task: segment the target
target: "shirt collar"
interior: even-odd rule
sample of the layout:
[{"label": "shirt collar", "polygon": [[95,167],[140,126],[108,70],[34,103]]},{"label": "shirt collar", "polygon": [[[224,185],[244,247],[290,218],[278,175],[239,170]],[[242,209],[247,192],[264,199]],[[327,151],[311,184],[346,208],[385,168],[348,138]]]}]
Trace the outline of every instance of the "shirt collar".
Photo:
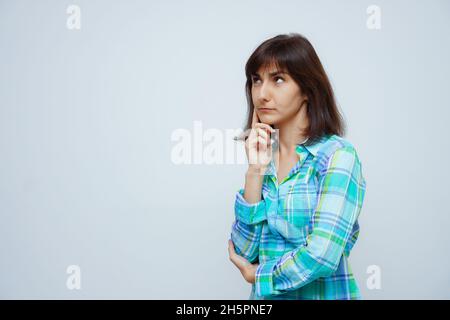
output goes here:
[{"label": "shirt collar", "polygon": [[310,139],[308,138],[304,141],[298,144],[296,148],[298,153],[299,153],[305,148],[312,154],[315,156],[316,156],[318,152],[324,144],[330,137],[329,135],[324,135],[311,144],[309,145],[305,145],[305,143]]}]

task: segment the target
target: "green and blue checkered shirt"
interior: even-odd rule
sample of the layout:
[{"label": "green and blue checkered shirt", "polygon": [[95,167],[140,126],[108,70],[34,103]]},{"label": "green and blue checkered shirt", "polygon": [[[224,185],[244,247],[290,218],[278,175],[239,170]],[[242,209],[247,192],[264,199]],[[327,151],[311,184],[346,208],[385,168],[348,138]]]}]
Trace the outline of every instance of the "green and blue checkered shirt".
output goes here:
[{"label": "green and blue checkered shirt", "polygon": [[253,263],[259,263],[249,299],[361,299],[360,291],[348,261],[349,254],[358,237],[359,231],[358,217],[362,208],[366,187],[366,183],[362,173],[362,166],[355,149],[346,139],[336,135],[326,135],[312,145],[298,144],[296,150],[299,156],[299,160],[286,177],[278,184],[275,167],[272,161],[264,177],[261,202],[250,204],[244,199],[244,189],[239,189],[236,195],[235,206],[235,219],[232,226],[231,237],[237,253]]}]

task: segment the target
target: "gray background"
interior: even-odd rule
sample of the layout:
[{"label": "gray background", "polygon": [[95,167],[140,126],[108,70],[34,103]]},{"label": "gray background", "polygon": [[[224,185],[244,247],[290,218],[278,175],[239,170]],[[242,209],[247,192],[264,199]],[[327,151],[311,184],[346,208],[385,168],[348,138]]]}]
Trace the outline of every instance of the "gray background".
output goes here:
[{"label": "gray background", "polygon": [[[387,299],[450,298],[450,214],[447,202],[450,158],[448,137],[450,53],[450,1],[239,1],[0,1],[0,11],[0,298],[77,299],[81,298],[168,299],[247,299],[251,289],[228,259],[227,241],[234,216],[234,196],[244,182],[245,165],[175,165],[171,160],[171,133],[182,127],[192,132],[194,120],[201,120],[204,129],[237,129],[245,123],[244,63],[260,42],[279,33],[300,32],[312,42],[333,84],[337,99],[348,125],[347,139],[356,146],[367,182],[367,193],[360,219],[361,235],[349,258],[365,299]],[[66,288],[66,267],[73,264],[81,267],[81,291]],[[81,6],[81,30],[68,30],[66,9],[71,3]],[[381,8],[381,30],[368,30],[366,8],[373,3]],[[366,285],[368,266],[381,267],[381,290],[369,290]]]}]

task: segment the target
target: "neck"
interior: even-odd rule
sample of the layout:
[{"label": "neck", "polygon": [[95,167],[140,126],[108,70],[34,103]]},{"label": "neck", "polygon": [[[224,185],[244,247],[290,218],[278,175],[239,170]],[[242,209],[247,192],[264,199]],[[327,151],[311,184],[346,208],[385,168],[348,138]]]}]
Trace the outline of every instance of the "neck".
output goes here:
[{"label": "neck", "polygon": [[306,113],[306,107],[302,107],[296,115],[287,121],[279,124],[274,125],[274,129],[279,129],[279,149],[280,155],[291,155],[295,153],[295,149],[297,144],[304,142],[307,138],[304,133],[309,124]]}]

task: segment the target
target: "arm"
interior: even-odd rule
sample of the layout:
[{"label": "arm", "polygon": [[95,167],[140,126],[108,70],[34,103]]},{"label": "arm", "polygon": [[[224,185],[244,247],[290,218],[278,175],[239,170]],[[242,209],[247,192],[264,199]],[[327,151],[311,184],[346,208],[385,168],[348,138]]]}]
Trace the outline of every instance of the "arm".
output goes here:
[{"label": "arm", "polygon": [[234,244],[234,249],[237,254],[245,258],[251,263],[258,257],[259,251],[259,244],[264,220],[266,220],[266,208],[264,199],[261,199],[262,195],[262,188],[264,176],[260,174],[267,169],[268,164],[267,160],[272,156],[269,132],[275,132],[268,124],[261,123],[255,109],[254,108],[250,134],[245,141],[245,148],[247,157],[249,161],[249,167],[246,174],[245,191],[241,189],[236,195],[235,208],[235,214],[236,218],[232,228],[231,239]]},{"label": "arm", "polygon": [[[245,194],[244,198],[244,189],[240,189],[236,194],[235,207],[235,220],[232,226],[231,239],[234,244],[236,253],[245,258],[251,263],[257,259],[259,252],[259,243],[262,231],[263,224],[266,219],[266,208],[264,199],[261,199],[262,180],[264,176],[258,175],[253,175],[250,173],[246,174]],[[245,199],[248,197],[253,200]]]},{"label": "arm", "polygon": [[313,218],[313,228],[306,240],[306,244],[286,253],[280,258],[260,264],[256,271],[255,278],[256,294],[260,296],[283,294],[288,291],[297,289],[321,277],[332,275],[336,271],[347,243],[355,233],[355,228],[364,198],[366,185],[361,170],[361,166],[355,150],[351,147],[345,147],[338,150],[330,157],[326,171],[319,177],[318,203]]}]

